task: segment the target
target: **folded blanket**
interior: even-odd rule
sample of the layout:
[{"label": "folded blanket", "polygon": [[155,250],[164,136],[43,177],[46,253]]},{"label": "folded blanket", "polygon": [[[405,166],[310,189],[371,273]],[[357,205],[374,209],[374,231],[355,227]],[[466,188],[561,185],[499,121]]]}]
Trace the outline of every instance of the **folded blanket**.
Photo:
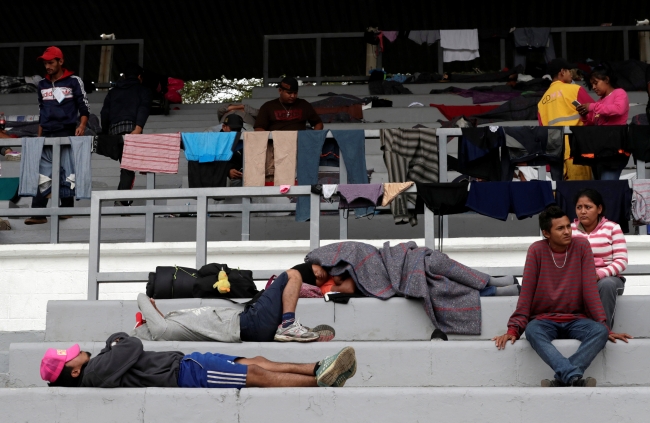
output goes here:
[{"label": "folded blanket", "polygon": [[445,254],[423,247],[419,247],[412,241],[391,247],[387,241],[380,250],[366,243],[348,241],[328,245],[315,249],[306,256],[305,262],[319,264],[328,269],[331,275],[340,275],[346,272],[352,277],[360,291],[369,296],[385,299],[398,295],[416,298],[422,298],[425,311],[436,327],[446,333],[455,334],[478,335],[481,331],[481,312],[479,290],[483,289],[489,280],[489,275],[469,268],[451,259]]}]

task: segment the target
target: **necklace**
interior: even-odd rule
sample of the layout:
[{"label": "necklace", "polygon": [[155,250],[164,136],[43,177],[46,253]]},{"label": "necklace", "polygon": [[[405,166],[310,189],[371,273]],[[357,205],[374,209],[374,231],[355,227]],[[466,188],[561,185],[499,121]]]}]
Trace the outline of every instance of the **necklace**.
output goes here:
[{"label": "necklace", "polygon": [[292,106],[291,107],[290,105],[288,110],[280,100],[280,103],[284,109],[286,113],[286,116],[287,118],[290,117],[290,110]]},{"label": "necklace", "polygon": [[564,267],[565,267],[568,255],[568,251],[569,247],[568,246],[565,252],[565,257],[564,262],[562,266],[558,266],[555,260],[553,252],[549,243],[549,250],[551,254],[552,259],[556,268],[561,269]]}]

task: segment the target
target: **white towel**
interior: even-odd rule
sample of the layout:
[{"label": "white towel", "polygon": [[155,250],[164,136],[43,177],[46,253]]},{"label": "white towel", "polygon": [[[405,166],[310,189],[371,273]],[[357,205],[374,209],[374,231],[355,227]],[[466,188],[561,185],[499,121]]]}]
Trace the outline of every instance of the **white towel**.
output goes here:
[{"label": "white towel", "polygon": [[468,61],[480,57],[478,49],[479,48],[478,35],[477,29],[472,29],[468,30],[440,30],[440,43],[443,50],[443,62],[460,61]]}]

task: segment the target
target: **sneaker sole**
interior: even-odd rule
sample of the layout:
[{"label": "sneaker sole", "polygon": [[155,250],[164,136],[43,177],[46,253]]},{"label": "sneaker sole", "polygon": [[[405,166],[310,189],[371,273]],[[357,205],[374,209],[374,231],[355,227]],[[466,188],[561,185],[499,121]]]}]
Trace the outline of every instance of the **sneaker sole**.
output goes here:
[{"label": "sneaker sole", "polygon": [[[354,366],[353,372],[351,378],[356,372],[356,358],[354,349],[351,347],[345,347],[338,355],[333,363],[319,375],[317,382],[319,386],[333,386],[344,373],[349,371]],[[345,381],[339,382],[340,386],[344,385]]]},{"label": "sneaker sole", "polygon": [[6,157],[5,155],[5,160],[8,161],[14,161],[18,162],[21,161],[21,156],[11,156],[7,155]]},{"label": "sneaker sole", "polygon": [[313,342],[318,340],[319,338],[318,337],[310,338],[300,338],[282,335],[277,335],[277,333],[274,337],[274,341],[283,342]]},{"label": "sneaker sole", "polygon": [[335,338],[335,332],[334,328],[328,325],[319,325],[310,329],[310,331],[318,334],[317,342],[328,342]]},{"label": "sneaker sole", "polygon": [[356,373],[357,368],[357,364],[355,360],[351,369],[344,373],[339,376],[332,385],[332,387],[343,387],[347,381],[349,379],[353,377]]}]

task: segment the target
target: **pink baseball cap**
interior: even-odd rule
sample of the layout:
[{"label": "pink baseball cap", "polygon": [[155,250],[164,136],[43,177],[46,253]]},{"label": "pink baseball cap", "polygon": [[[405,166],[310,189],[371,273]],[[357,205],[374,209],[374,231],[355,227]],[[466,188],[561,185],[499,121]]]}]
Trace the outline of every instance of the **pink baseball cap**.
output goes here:
[{"label": "pink baseball cap", "polygon": [[80,354],[80,348],[78,344],[76,344],[67,349],[59,349],[49,348],[46,352],[41,362],[40,371],[41,378],[46,381],[52,383],[56,381],[61,373],[65,364],[76,357]]}]

